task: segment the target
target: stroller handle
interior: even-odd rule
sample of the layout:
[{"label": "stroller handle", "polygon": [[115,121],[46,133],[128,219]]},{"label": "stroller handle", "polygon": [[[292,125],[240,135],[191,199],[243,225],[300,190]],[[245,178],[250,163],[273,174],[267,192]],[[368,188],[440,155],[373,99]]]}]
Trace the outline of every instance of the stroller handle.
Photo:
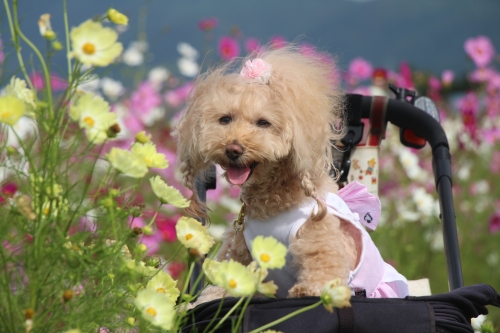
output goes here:
[{"label": "stroller handle", "polygon": [[[411,130],[416,134],[426,140],[432,148],[434,177],[440,205],[440,218],[442,222],[444,245],[447,264],[449,288],[451,290],[463,287],[463,281],[459,247],[454,209],[452,187],[451,159],[447,137],[439,122],[430,115],[409,103],[402,101],[387,98],[385,113],[385,121],[390,122],[399,127]],[[372,107],[373,97],[354,94],[346,94],[347,111],[351,119],[370,118]]]}]

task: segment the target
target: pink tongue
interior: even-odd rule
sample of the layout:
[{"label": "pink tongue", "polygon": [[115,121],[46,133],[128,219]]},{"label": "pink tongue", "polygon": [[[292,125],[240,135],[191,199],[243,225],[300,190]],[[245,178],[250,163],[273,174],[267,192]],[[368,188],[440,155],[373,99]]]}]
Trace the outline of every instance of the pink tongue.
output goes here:
[{"label": "pink tongue", "polygon": [[227,169],[227,175],[230,182],[234,185],[242,185],[247,180],[251,170],[248,166],[242,167],[241,167],[232,166]]}]

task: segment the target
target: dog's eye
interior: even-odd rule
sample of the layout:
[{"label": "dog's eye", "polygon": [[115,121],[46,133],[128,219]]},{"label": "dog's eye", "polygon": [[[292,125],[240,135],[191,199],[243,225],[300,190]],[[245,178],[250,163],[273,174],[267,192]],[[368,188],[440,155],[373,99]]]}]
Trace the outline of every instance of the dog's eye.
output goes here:
[{"label": "dog's eye", "polygon": [[271,123],[264,119],[259,119],[256,124],[258,125],[256,126],[263,127],[268,127],[272,124]]},{"label": "dog's eye", "polygon": [[219,119],[219,123],[224,125],[229,124],[232,120],[233,119],[229,116],[224,116]]}]

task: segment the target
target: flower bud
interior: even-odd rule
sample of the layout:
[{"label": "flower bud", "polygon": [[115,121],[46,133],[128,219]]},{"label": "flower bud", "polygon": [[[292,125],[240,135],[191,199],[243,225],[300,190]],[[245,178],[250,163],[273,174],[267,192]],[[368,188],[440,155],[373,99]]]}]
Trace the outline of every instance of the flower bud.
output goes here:
[{"label": "flower bud", "polygon": [[72,290],[68,289],[63,292],[63,296],[62,296],[64,301],[67,302],[69,301],[73,298],[73,294]]},{"label": "flower bud", "polygon": [[142,230],[145,235],[152,235],[153,231],[151,227],[149,226],[145,226]]},{"label": "flower bud", "polygon": [[52,30],[47,30],[43,36],[46,39],[50,41],[50,40],[54,40],[56,36],[55,32]]},{"label": "flower bud", "polygon": [[132,232],[134,236],[138,236],[142,234],[143,234],[143,229],[142,229],[138,227],[134,227],[132,230]]},{"label": "flower bud", "polygon": [[146,245],[141,243],[141,244],[138,245],[136,249],[138,250],[136,251],[143,253],[147,251],[147,247]]},{"label": "flower bud", "polygon": [[119,125],[115,123],[115,124],[109,127],[107,131],[107,134],[108,138],[115,138],[121,131],[121,129]]},{"label": "flower bud", "polygon": [[63,47],[62,43],[56,40],[52,42],[52,47],[55,51],[59,51],[63,49]]},{"label": "flower bud", "polygon": [[33,318],[35,314],[35,310],[31,308],[28,308],[24,310],[24,313],[25,319],[31,319]]},{"label": "flower bud", "polygon": [[118,197],[120,195],[120,191],[116,189],[112,189],[109,191],[109,195],[113,197]]},{"label": "flower bud", "polygon": [[135,322],[135,318],[131,317],[129,317],[128,319],[127,317],[127,322],[130,326],[134,326]]},{"label": "flower bud", "polygon": [[123,25],[127,25],[128,23],[128,17],[120,12],[113,8],[109,8],[107,12],[107,16],[110,21],[116,24]]},{"label": "flower bud", "polygon": [[153,267],[158,268],[161,263],[161,258],[159,256],[155,255],[154,255],[150,257],[146,260],[146,265],[150,267]]}]

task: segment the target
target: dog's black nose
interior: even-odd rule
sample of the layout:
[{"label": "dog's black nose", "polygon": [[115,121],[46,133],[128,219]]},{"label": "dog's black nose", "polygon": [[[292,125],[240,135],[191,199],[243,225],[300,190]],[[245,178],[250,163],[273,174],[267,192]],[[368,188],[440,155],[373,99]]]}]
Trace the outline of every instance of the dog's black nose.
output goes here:
[{"label": "dog's black nose", "polygon": [[243,148],[238,144],[231,144],[227,146],[226,147],[225,153],[228,158],[233,161],[237,159],[241,156],[243,152]]}]

